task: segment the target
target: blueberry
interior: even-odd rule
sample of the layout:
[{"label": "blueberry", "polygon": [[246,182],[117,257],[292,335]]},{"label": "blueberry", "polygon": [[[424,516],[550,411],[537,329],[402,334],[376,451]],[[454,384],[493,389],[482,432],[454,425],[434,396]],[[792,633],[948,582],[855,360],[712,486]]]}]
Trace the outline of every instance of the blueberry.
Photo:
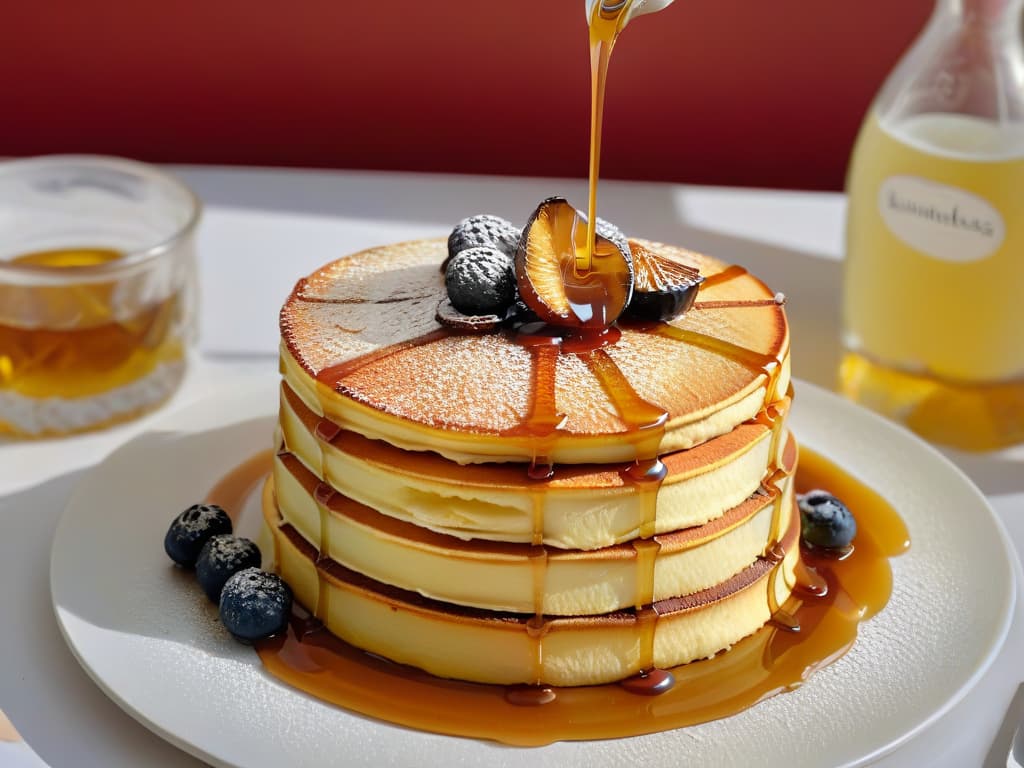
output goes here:
[{"label": "blueberry", "polygon": [[169,528],[164,541],[165,550],[169,557],[180,565],[188,567],[194,566],[197,558],[203,546],[212,536],[220,534],[230,534],[232,530],[232,523],[228,515],[221,507],[211,504],[198,504],[190,507],[175,518]]},{"label": "blueberry", "polygon": [[218,603],[223,586],[230,577],[239,571],[252,567],[259,567],[261,563],[261,554],[259,549],[251,540],[231,535],[218,535],[209,539],[200,552],[196,562],[196,574],[197,580],[211,601]]},{"label": "blueberry", "polygon": [[855,537],[857,528],[855,519],[845,504],[833,495],[821,490],[813,490],[798,497],[798,504],[801,514],[801,531],[804,542],[814,546],[829,549],[840,549],[849,546]]},{"label": "blueberry", "polygon": [[285,582],[276,575],[251,567],[236,573],[227,580],[221,593],[219,609],[221,621],[231,634],[243,642],[253,642],[280,633],[286,628],[292,605],[292,591]]},{"label": "blueberry", "polygon": [[484,246],[496,248],[510,258],[514,255],[520,238],[520,230],[510,222],[500,217],[486,214],[482,214],[463,219],[452,231],[448,240],[448,259],[452,258],[462,251],[467,249]]},{"label": "blueberry", "polygon": [[516,288],[511,259],[504,252],[492,247],[475,247],[459,252],[449,263],[445,273],[445,282],[449,298],[454,308],[467,315],[497,315],[502,318],[515,300]]}]

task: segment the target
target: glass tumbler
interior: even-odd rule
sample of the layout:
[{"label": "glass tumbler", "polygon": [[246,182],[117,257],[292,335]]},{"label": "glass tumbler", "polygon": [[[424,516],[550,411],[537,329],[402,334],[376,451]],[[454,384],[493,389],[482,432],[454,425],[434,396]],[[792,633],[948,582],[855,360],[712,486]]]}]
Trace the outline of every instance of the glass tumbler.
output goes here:
[{"label": "glass tumbler", "polygon": [[141,415],[162,403],[173,393],[184,375],[188,349],[195,336],[196,270],[194,239],[202,204],[184,184],[154,167],[123,159],[95,156],[47,156],[0,163],[0,434],[30,437],[67,434],[105,426]]}]

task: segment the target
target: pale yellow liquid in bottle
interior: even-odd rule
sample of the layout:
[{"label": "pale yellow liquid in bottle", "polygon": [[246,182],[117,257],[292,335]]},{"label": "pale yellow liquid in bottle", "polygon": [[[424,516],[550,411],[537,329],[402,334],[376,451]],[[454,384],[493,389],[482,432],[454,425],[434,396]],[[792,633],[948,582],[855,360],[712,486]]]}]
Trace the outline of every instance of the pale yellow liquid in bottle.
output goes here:
[{"label": "pale yellow liquid in bottle", "polygon": [[972,450],[988,450],[1024,441],[1024,201],[1024,139],[1018,131],[975,118],[945,115],[923,115],[904,122],[893,132],[874,115],[865,124],[857,143],[848,181],[849,204],[844,306],[846,350],[840,374],[842,391],[850,397],[902,421],[928,439]]}]

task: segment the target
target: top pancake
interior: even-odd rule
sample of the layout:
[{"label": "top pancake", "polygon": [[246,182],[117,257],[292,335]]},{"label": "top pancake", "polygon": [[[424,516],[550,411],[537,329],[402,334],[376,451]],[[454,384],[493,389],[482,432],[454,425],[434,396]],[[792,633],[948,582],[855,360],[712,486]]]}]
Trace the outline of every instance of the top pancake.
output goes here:
[{"label": "top pancake", "polygon": [[[687,448],[728,431],[754,416],[788,389],[789,330],[782,306],[693,310],[669,324],[623,325],[621,338],[594,360],[594,354],[558,353],[552,383],[558,427],[539,442],[535,429],[523,434],[543,385],[538,376],[538,351],[518,343],[511,332],[472,334],[445,331],[435,318],[438,303],[446,296],[440,265],[447,253],[444,240],[412,241],[370,249],[328,264],[297,284],[281,311],[282,368],[289,384],[314,411],[362,434],[409,450],[432,450],[460,463],[487,461],[531,461],[540,454],[557,463],[600,463],[632,460],[639,456],[631,404],[621,393],[629,390],[668,414],[659,452]],[[698,301],[767,299],[774,294],[756,277],[742,273],[718,283],[713,278],[701,289]],[[643,242],[643,246],[665,257],[698,267],[707,278],[727,267],[713,258],[670,246]],[[626,386],[606,387],[596,373],[601,367]]]}]

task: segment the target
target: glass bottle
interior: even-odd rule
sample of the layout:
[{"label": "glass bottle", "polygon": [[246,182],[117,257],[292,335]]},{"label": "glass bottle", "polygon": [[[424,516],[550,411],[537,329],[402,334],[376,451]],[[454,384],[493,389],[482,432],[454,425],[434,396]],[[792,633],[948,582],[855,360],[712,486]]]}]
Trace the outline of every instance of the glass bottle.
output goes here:
[{"label": "glass bottle", "polygon": [[840,389],[848,396],[907,424],[925,438],[969,450],[990,450],[1024,441],[1024,52],[1021,39],[1022,0],[939,0],[926,28],[886,81],[861,128],[849,170],[843,317],[845,352],[840,372]]}]

